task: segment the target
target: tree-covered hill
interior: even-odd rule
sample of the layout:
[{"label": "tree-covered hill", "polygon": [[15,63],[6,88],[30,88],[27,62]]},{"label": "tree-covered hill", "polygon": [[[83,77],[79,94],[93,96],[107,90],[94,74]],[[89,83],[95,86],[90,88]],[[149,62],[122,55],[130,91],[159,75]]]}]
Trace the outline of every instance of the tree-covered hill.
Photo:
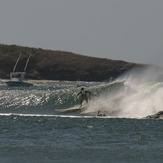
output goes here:
[{"label": "tree-covered hill", "polygon": [[9,79],[9,74],[12,70],[20,53],[23,53],[17,67],[16,71],[23,71],[26,61],[30,53],[32,54],[26,71],[28,79],[47,80],[65,80],[74,81],[78,80],[85,81],[100,81],[107,80],[111,77],[115,78],[125,72],[134,67],[141,66],[145,67],[145,65],[127,62],[118,60],[114,60],[102,58],[90,57],[83,55],[76,54],[69,52],[60,51],[44,50],[40,48],[32,48],[13,45],[4,45],[0,44],[0,79]]}]

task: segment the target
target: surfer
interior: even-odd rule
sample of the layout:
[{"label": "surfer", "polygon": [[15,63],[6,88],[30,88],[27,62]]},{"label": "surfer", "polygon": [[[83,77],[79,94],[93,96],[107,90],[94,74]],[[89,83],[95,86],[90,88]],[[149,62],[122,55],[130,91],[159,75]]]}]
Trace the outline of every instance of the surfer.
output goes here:
[{"label": "surfer", "polygon": [[80,107],[82,107],[82,104],[85,99],[88,104],[88,99],[87,94],[91,94],[91,92],[83,90],[85,89],[83,88],[81,88],[81,91],[77,94],[76,99],[81,93],[80,103]]}]

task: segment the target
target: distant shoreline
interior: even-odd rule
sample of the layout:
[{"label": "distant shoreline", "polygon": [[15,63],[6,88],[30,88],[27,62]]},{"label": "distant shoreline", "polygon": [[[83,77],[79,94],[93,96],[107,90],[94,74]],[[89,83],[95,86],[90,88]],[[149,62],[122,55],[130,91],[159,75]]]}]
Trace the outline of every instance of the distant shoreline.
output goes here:
[{"label": "distant shoreline", "polygon": [[[30,80],[25,80],[25,82],[32,82],[30,83],[39,82],[50,82],[48,83],[53,82],[74,82],[74,81],[60,80],[38,80],[28,79]],[[11,81],[9,79],[0,79],[0,82],[4,82]]]}]

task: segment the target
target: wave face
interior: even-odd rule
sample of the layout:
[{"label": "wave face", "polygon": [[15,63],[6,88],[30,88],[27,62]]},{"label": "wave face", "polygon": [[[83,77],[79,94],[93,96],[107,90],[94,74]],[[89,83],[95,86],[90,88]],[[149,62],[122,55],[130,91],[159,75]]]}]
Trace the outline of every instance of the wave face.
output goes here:
[{"label": "wave face", "polygon": [[141,118],[151,114],[154,114],[159,111],[163,109],[163,91],[162,72],[159,72],[153,69],[150,69],[142,71],[134,69],[118,79],[113,82],[108,83],[106,82],[33,82],[34,86],[29,88],[17,87],[8,87],[4,82],[0,82],[0,113],[33,114],[51,114],[55,115],[59,113],[54,110],[57,109],[62,109],[74,107],[79,106],[79,99],[76,99],[76,96],[82,86],[91,92],[91,96],[89,96],[89,104],[84,103],[85,108],[79,115],[89,115],[95,116],[99,110],[107,116],[116,117],[137,118]]},{"label": "wave face", "polygon": [[55,114],[55,109],[62,109],[75,106],[75,105],[79,105],[79,100],[75,98],[78,92],[79,92],[81,87],[86,87],[90,90],[90,87],[94,87],[100,83],[92,82],[33,82],[34,86],[26,88],[24,87],[9,87],[4,83],[6,82],[0,82],[0,112],[3,113],[17,113],[22,114],[26,113],[31,114],[35,113],[38,114]]}]

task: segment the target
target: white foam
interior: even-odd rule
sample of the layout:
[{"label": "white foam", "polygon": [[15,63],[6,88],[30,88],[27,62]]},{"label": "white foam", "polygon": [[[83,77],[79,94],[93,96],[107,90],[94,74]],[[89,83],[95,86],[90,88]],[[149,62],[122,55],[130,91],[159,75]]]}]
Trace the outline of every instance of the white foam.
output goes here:
[{"label": "white foam", "polygon": [[103,94],[89,102],[88,108],[84,111],[84,113],[89,114],[97,114],[98,110],[99,110],[107,115],[112,116],[130,118],[141,118],[151,114],[155,114],[157,112],[161,110],[163,110],[162,105],[163,107],[163,82],[159,82],[157,79],[163,74],[159,74],[156,70],[156,72],[152,69],[148,69],[148,70],[141,72],[132,71],[119,79],[125,81],[124,85],[124,89],[120,89],[116,91],[118,92],[112,91],[114,92],[108,91],[109,92]]},{"label": "white foam", "polygon": [[[112,116],[98,116],[84,115],[67,115],[69,114],[65,115],[67,114],[63,115],[57,115],[53,114],[55,115],[51,114],[50,115],[48,114],[26,114],[12,113],[0,113],[0,116],[13,116],[28,117],[54,117],[58,118],[56,117],[65,118],[113,118]],[[114,119],[115,118],[117,117],[114,117]]]}]

